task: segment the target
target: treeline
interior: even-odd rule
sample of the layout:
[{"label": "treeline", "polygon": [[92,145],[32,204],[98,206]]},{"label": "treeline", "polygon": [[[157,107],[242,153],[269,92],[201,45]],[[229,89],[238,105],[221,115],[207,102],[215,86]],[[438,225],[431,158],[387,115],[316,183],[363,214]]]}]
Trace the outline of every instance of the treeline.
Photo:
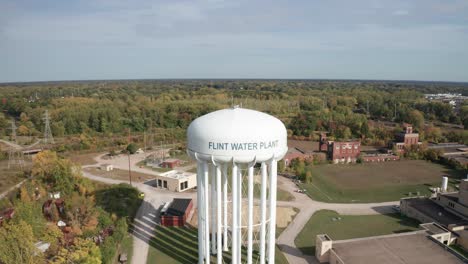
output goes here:
[{"label": "treeline", "polygon": [[[158,81],[108,81],[11,84],[0,87],[0,97],[2,98],[0,120],[0,134],[9,135],[9,119],[14,118],[17,122],[19,136],[40,136],[44,128],[43,113],[48,109],[52,120],[51,126],[53,134],[58,137],[69,135],[123,135],[127,133],[148,131],[156,128],[163,129],[185,129],[194,118],[214,110],[228,107],[237,104],[250,108],[271,113],[284,121],[288,127],[290,136],[301,138],[316,139],[317,131],[329,131],[331,137],[343,139],[352,138],[360,138],[372,142],[384,142],[390,139],[378,122],[411,123],[425,137],[426,130],[437,130],[437,125],[441,122],[468,126],[468,103],[455,110],[447,103],[427,101],[422,93],[445,92],[457,92],[466,93],[468,87],[463,84],[449,83],[398,82],[336,81],[278,80],[218,80],[214,81],[196,80],[180,81],[176,80]],[[430,141],[466,141],[466,133],[457,130],[450,135],[443,129],[439,135],[426,137]]]}]

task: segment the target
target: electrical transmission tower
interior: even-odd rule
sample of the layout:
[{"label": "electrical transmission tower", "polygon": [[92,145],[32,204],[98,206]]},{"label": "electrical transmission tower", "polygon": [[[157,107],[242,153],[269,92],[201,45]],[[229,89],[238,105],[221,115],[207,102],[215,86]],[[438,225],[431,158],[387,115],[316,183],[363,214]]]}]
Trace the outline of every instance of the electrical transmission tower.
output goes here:
[{"label": "electrical transmission tower", "polygon": [[50,126],[50,117],[48,113],[48,110],[46,110],[44,114],[44,115],[43,119],[45,124],[44,133],[44,138],[43,140],[44,144],[53,143],[54,143],[54,141]]},{"label": "electrical transmission tower", "polygon": [[12,165],[16,165],[23,170],[24,166],[24,156],[21,147],[14,146],[17,141],[16,134],[16,130],[17,128],[14,119],[12,119],[11,124],[11,140],[14,144],[10,146],[9,151],[8,170]]},{"label": "electrical transmission tower", "polygon": [[11,130],[10,141],[13,141],[11,142],[17,143],[17,137],[16,132],[17,126],[16,128],[15,120],[12,118],[11,122],[10,120],[11,126]]}]

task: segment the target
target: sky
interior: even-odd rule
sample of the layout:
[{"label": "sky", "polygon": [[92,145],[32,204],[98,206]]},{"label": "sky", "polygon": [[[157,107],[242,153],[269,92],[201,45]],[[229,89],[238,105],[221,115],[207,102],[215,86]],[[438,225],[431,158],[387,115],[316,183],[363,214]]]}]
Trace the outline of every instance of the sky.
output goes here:
[{"label": "sky", "polygon": [[295,0],[276,1],[250,0],[193,0],[187,1],[173,0],[163,1],[141,0],[126,1],[122,0],[0,0],[0,82],[105,79],[211,78],[259,78],[358,79],[468,81],[468,0]]}]

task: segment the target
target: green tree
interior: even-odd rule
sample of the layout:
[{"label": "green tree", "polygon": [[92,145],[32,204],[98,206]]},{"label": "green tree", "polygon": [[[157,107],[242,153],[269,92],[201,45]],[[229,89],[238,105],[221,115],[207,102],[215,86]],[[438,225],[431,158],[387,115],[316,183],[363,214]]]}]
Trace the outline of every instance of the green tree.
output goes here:
[{"label": "green tree", "polygon": [[37,154],[33,161],[33,167],[32,165],[31,175],[39,179],[50,186],[52,191],[59,191],[65,194],[69,194],[73,192],[76,187],[84,181],[80,176],[78,170],[74,169],[74,164],[67,159],[59,158],[56,153],[51,151],[44,151],[38,154]]},{"label": "green tree", "polygon": [[135,154],[138,149],[138,147],[135,143],[131,143],[127,145],[126,150],[131,154]]},{"label": "green tree", "polygon": [[412,110],[409,114],[408,116],[408,120],[407,121],[414,126],[414,127],[419,129],[420,131],[424,126],[424,117],[422,113],[420,111],[416,110]]},{"label": "green tree", "polygon": [[312,181],[312,173],[310,169],[307,169],[305,173],[305,179],[304,179],[306,183],[311,183]]},{"label": "green tree", "polygon": [[20,221],[17,223],[4,223],[0,230],[0,263],[9,264],[16,264],[20,263],[29,264],[34,264],[42,262],[41,260],[41,256],[36,248],[34,244],[35,239],[33,233],[31,226],[24,221]]},{"label": "green tree", "polygon": [[97,247],[93,241],[80,238],[74,239],[74,245],[68,248],[64,248],[60,249],[57,255],[50,263],[53,264],[67,264],[71,263],[76,264],[102,264],[101,257],[101,253],[98,246]]}]

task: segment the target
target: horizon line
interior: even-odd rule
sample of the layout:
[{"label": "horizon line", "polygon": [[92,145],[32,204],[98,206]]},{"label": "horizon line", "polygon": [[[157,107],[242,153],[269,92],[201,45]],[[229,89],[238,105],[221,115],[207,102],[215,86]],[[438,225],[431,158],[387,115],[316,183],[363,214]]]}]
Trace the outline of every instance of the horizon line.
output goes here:
[{"label": "horizon line", "polygon": [[367,82],[392,82],[415,83],[438,83],[457,84],[468,85],[468,81],[458,81],[436,80],[428,80],[394,79],[373,79],[345,78],[341,79],[339,78],[335,79],[331,78],[134,78],[136,79],[128,78],[123,78],[121,79],[77,79],[51,80],[29,81],[14,81],[0,82],[0,85],[17,84],[51,83],[76,82],[102,82],[109,81],[107,82],[128,81],[228,81],[233,80],[256,81],[265,81],[269,80],[280,81],[344,81],[360,82],[358,81]]}]

